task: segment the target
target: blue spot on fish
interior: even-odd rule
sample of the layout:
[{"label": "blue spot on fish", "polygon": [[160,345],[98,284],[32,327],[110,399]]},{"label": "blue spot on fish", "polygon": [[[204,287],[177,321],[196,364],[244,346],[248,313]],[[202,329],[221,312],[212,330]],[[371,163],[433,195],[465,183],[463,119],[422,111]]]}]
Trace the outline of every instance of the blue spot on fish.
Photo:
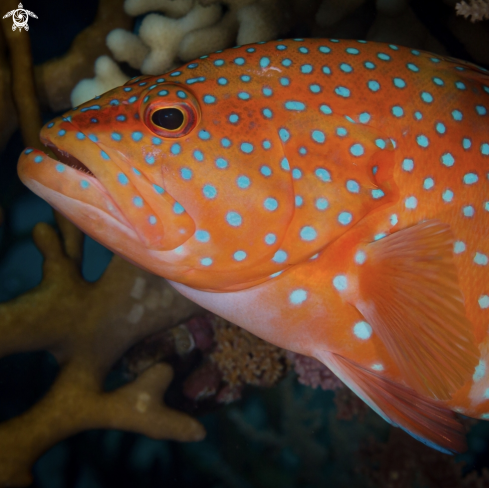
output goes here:
[{"label": "blue spot on fish", "polygon": [[323,168],[319,168],[315,170],[315,174],[321,181],[326,182],[331,182],[331,177],[329,171]]},{"label": "blue spot on fish", "polygon": [[242,223],[242,218],[240,214],[236,212],[232,211],[229,211],[226,216],[226,220],[228,224],[234,227],[240,226]]},{"label": "blue spot on fish", "polygon": [[119,173],[117,177],[118,180],[121,184],[126,185],[130,182],[129,181],[126,175],[122,173]]},{"label": "blue spot on fish", "polygon": [[142,207],[144,204],[143,199],[141,197],[137,196],[133,198],[133,202],[135,206],[140,207]]},{"label": "blue spot on fish", "polygon": [[317,130],[313,130],[311,136],[312,138],[315,142],[320,143],[324,143],[325,139],[326,139],[325,134],[321,131]]},{"label": "blue spot on fish", "polygon": [[276,199],[272,198],[266,198],[264,202],[264,206],[267,210],[272,211],[276,210],[278,207],[278,203]]},{"label": "blue spot on fish", "polygon": [[316,231],[313,227],[309,226],[305,226],[301,229],[300,234],[300,236],[302,240],[306,241],[310,241],[314,240],[317,236],[317,232]]},{"label": "blue spot on fish", "polygon": [[348,287],[348,282],[346,276],[342,275],[338,275],[333,278],[333,286],[339,291],[343,291],[347,289]]},{"label": "blue spot on fish", "polygon": [[181,214],[185,211],[183,206],[180,203],[176,202],[175,202],[173,206],[173,209],[174,213],[179,214]]},{"label": "blue spot on fish", "polygon": [[240,147],[243,152],[247,154],[250,154],[253,150],[254,149],[252,144],[247,142],[243,142]]},{"label": "blue spot on fish", "polygon": [[287,142],[289,140],[290,136],[290,134],[288,130],[284,128],[280,128],[282,129],[279,129],[279,134],[280,138],[283,142]]},{"label": "blue spot on fish", "polygon": [[195,238],[200,242],[208,242],[210,239],[210,233],[204,230],[197,230],[195,234]]},{"label": "blue spot on fish", "polygon": [[353,219],[353,217],[351,213],[349,212],[341,212],[338,217],[338,222],[343,225],[347,225],[350,224]]},{"label": "blue spot on fish", "polygon": [[249,187],[251,182],[249,178],[245,176],[242,175],[237,178],[237,184],[239,188],[245,189]]},{"label": "blue spot on fish", "polygon": [[271,233],[270,233],[265,236],[265,241],[267,245],[272,245],[276,242],[276,238],[275,234]]},{"label": "blue spot on fish", "polygon": [[246,252],[239,250],[240,251],[236,251],[233,256],[236,261],[243,261],[247,256]]},{"label": "blue spot on fish", "polygon": [[217,193],[217,191],[215,187],[211,185],[208,184],[203,187],[203,192],[206,197],[210,199],[212,199],[216,197]]},{"label": "blue spot on fish", "polygon": [[350,147],[350,153],[354,156],[358,157],[363,155],[364,153],[364,149],[362,145],[358,143],[356,143]]},{"label": "blue spot on fish", "polygon": [[289,110],[301,111],[305,110],[306,107],[304,103],[297,101],[287,101],[285,104],[285,108]]},{"label": "blue spot on fish", "polygon": [[348,88],[341,86],[335,88],[335,93],[339,96],[344,97],[346,98],[350,96],[350,91]]},{"label": "blue spot on fish", "polygon": [[290,303],[293,305],[297,305],[301,304],[307,299],[307,295],[308,295],[306,291],[302,289],[297,289],[290,293],[289,298]]},{"label": "blue spot on fish", "polygon": [[281,263],[285,262],[287,258],[287,254],[286,252],[282,250],[278,250],[273,257],[272,260],[277,263]]}]

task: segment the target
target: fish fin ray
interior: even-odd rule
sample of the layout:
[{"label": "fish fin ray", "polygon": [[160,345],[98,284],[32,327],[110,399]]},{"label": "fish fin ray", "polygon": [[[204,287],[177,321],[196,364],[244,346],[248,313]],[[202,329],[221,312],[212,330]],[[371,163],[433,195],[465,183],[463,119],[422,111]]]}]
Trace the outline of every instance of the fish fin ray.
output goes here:
[{"label": "fish fin ray", "polygon": [[453,260],[453,237],[449,226],[436,220],[429,220],[398,232],[367,246],[367,260],[359,269],[359,299],[353,302],[381,339],[399,368],[407,384],[424,395],[439,399],[447,399],[468,380],[479,360],[471,323],[466,317],[463,297],[458,284],[457,272]]},{"label": "fish fin ray", "polygon": [[467,449],[465,435],[465,429],[454,413],[436,400],[421,395],[413,389],[390,380],[375,372],[366,369],[357,363],[337,354],[329,353],[319,355],[318,359],[325,363],[347,386],[383,418],[394,426],[399,427],[416,439],[428,446],[447,454],[451,454],[463,452]]}]

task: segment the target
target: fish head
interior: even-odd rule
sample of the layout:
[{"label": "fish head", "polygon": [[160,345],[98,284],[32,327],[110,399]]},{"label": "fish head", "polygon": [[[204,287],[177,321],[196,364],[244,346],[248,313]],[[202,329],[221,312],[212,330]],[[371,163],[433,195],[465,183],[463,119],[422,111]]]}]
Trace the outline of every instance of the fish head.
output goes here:
[{"label": "fish head", "polygon": [[[217,79],[212,83],[190,85],[150,76],[133,80],[90,101],[49,122],[41,130],[41,141],[57,156],[57,160],[36,149],[26,149],[19,158],[18,173],[24,183],[87,234],[116,253],[136,264],[156,273],[179,281],[181,273],[208,272],[231,273],[271,259],[284,235],[294,211],[292,180],[289,170],[271,170],[268,161],[284,160],[284,150],[278,134],[264,118],[257,116],[258,107],[253,103],[245,104],[235,89]],[[265,237],[273,234],[273,242]]]}]

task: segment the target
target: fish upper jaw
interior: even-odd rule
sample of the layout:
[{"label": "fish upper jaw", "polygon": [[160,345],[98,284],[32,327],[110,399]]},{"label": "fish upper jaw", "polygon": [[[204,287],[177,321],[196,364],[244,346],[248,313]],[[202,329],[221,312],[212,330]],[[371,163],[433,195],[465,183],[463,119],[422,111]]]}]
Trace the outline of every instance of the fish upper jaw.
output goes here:
[{"label": "fish upper jaw", "polygon": [[59,148],[53,143],[44,138],[41,138],[41,142],[52,151],[60,162],[79,171],[81,171],[92,177],[97,178],[94,174],[87,166],[74,156],[68,152],[63,150]]},{"label": "fish upper jaw", "polygon": [[[185,228],[186,234],[176,234],[177,243],[171,232],[173,221],[165,222],[165,214],[172,214],[172,205],[162,198],[163,188],[154,184],[143,174],[135,169],[129,161],[116,149],[104,143],[101,136],[79,128],[76,124],[64,118],[42,128],[40,139],[55,155],[56,159],[36,149],[26,149],[19,158],[18,171],[20,179],[35,193],[39,195],[86,233],[105,246],[117,251],[113,237],[119,236],[121,248],[128,246],[142,254],[150,250],[163,251],[175,248],[192,235],[195,227],[192,219],[185,214],[179,220],[186,219],[176,229]],[[165,204],[168,208],[163,216],[160,211]],[[67,206],[68,199],[74,204]],[[66,211],[69,206],[71,214]]]},{"label": "fish upper jaw", "polygon": [[128,220],[120,210],[113,198],[92,170],[75,156],[66,150],[55,145],[49,138],[41,137],[42,142],[53,152],[58,159],[54,159],[38,149],[30,148],[25,149],[20,155],[17,168],[19,177],[26,186],[74,223],[86,233],[100,242],[106,243],[102,236],[107,232],[107,228],[114,229],[115,234],[124,235],[126,239],[139,241],[137,234]]}]

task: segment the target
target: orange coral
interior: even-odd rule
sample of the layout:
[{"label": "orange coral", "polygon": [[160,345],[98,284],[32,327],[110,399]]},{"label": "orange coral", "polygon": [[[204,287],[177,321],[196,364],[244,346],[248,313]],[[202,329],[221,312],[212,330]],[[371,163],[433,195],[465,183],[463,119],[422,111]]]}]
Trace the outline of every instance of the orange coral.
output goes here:
[{"label": "orange coral", "polygon": [[215,350],[210,356],[212,361],[216,363],[223,376],[224,380],[232,387],[236,387],[248,384],[259,386],[270,386],[274,384],[283,376],[287,369],[286,364],[285,351],[260,339],[248,332],[216,316],[216,322],[214,326],[215,338],[217,345]]}]

